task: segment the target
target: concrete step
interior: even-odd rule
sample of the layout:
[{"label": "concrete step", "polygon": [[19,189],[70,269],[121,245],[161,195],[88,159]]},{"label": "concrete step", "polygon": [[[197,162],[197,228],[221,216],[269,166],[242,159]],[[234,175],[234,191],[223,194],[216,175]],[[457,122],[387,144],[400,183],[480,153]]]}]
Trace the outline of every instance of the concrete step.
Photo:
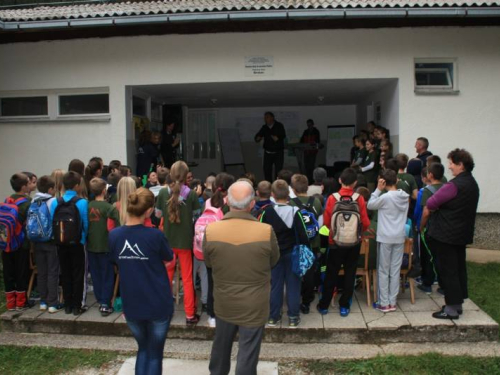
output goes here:
[{"label": "concrete step", "polygon": [[[372,344],[352,344],[330,343],[298,344],[291,345],[287,343],[263,343],[261,348],[260,361],[277,362],[281,364],[307,360],[346,360],[365,359],[383,355],[419,355],[425,353],[437,353],[450,356],[500,357],[500,343],[496,341],[486,341],[488,342],[424,343],[412,343],[404,342],[378,345]],[[71,349],[95,349],[119,352],[127,357],[135,355],[137,350],[136,341],[130,337],[121,337],[74,335],[15,333],[6,332],[0,332],[0,346],[7,345],[26,347],[37,346]],[[207,361],[210,357],[212,342],[204,340],[184,340],[167,338],[164,353],[165,358]],[[238,347],[237,342],[233,346],[232,356],[236,358]]]},{"label": "concrete step", "polygon": [[[429,296],[416,290],[416,304],[411,304],[408,292],[401,294],[398,301],[398,312],[384,314],[375,310],[366,304],[366,295],[362,292],[356,291],[350,314],[347,318],[340,318],[337,307],[330,308],[330,313],[324,316],[316,312],[314,308],[316,301],[311,305],[311,314],[301,316],[302,322],[297,329],[289,329],[286,316],[279,327],[265,329],[264,343],[330,343],[353,344],[383,344],[403,342],[419,343],[426,342],[477,342],[498,340],[499,325],[469,299],[464,305],[464,314],[456,321],[438,320],[431,317],[432,312],[439,310],[444,303],[443,297],[436,293]],[[54,314],[39,311],[37,306],[24,312],[6,312],[1,317],[3,330],[7,332],[63,334],[78,335],[98,335],[124,337],[131,335],[123,315],[116,313],[104,318],[100,316],[95,300],[89,300],[90,310],[78,317],[61,312]],[[212,340],[215,330],[207,325],[207,316],[203,314],[200,323],[195,327],[186,327],[182,305],[176,305],[176,311],[171,323],[168,337],[172,339],[183,339]]]}]

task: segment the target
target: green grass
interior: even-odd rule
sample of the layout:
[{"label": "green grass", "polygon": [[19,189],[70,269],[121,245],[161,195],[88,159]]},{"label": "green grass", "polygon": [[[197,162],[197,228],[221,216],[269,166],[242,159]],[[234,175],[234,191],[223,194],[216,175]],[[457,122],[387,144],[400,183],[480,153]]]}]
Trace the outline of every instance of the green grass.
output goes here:
[{"label": "green grass", "polygon": [[[500,358],[450,357],[432,353],[418,356],[381,356],[366,360],[338,361],[322,361],[306,362],[299,365],[305,373],[318,374],[419,374],[426,375],[434,374],[438,375],[457,374],[500,374]],[[114,352],[91,350],[80,350],[34,347],[30,348],[7,346],[0,346],[0,374],[4,375],[23,374],[52,374],[69,373],[78,368],[88,368],[101,369],[101,373],[106,373],[106,364],[116,359],[119,354]],[[500,323],[500,264],[478,264],[468,263],[469,281],[469,297],[496,321]],[[3,278],[0,277],[0,313],[5,310],[5,302],[3,290]]]},{"label": "green grass", "polygon": [[313,374],[361,374],[365,375],[376,374],[395,374],[441,375],[472,374],[500,374],[500,358],[449,357],[432,353],[418,356],[380,356],[372,359],[359,361],[359,360],[331,362],[308,362],[303,365],[306,372]]},{"label": "green grass", "polygon": [[91,350],[60,349],[37,347],[29,347],[29,348],[9,346],[0,346],[0,374],[5,375],[9,375],[34,374],[39,375],[48,374],[52,375],[62,373],[70,373],[74,370],[83,367],[87,368],[100,369],[106,364],[116,359],[119,353],[114,352]]},{"label": "green grass", "polygon": [[478,264],[472,263],[468,263],[469,298],[496,321],[500,324],[500,264],[496,263]]},{"label": "green grass", "polygon": [[[500,358],[481,358],[446,356],[434,353],[417,356],[381,356],[366,360],[340,361],[325,362],[321,361],[303,363],[303,368],[307,373],[316,374],[395,374],[441,375],[470,374],[500,374]],[[468,263],[469,298],[500,324],[500,264],[496,263],[480,264]]]}]

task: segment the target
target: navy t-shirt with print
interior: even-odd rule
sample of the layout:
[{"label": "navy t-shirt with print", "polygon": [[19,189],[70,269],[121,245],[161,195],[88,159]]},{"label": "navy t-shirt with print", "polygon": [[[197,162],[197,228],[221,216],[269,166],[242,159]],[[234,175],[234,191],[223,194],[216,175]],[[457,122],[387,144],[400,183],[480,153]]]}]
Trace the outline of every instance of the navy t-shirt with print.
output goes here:
[{"label": "navy t-shirt with print", "polygon": [[155,228],[149,228],[142,225],[122,226],[113,230],[109,234],[109,247],[114,259],[118,264],[120,276],[120,287],[123,304],[123,309],[126,317],[135,320],[162,320],[171,317],[173,313],[173,299],[169,280],[163,261],[169,261],[173,259],[173,253],[167,240],[161,231]]}]

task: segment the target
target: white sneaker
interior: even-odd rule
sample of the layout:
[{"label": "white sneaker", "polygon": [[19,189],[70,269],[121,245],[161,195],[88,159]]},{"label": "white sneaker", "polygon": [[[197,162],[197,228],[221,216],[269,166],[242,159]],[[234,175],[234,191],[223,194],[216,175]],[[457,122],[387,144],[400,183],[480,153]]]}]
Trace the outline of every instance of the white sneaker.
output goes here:
[{"label": "white sneaker", "polygon": [[49,306],[45,303],[40,303],[39,310],[42,311],[47,311],[48,307]]},{"label": "white sneaker", "polygon": [[48,311],[51,315],[52,314],[56,313],[60,311],[65,307],[61,304],[57,304],[59,305],[50,306],[48,309]]},{"label": "white sneaker", "polygon": [[216,319],[212,317],[209,317],[208,320],[209,327],[214,328],[216,327]]}]

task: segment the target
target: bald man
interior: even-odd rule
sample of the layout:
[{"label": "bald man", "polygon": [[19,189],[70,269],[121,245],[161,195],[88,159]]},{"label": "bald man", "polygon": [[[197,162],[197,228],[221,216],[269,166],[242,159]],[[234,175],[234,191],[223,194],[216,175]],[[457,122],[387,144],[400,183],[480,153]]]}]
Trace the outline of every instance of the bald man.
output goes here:
[{"label": "bald man", "polygon": [[269,316],[271,269],[279,261],[279,249],[276,236],[271,226],[258,222],[250,213],[255,204],[255,193],[253,188],[247,181],[238,181],[228,189],[228,202],[230,209],[222,221],[216,222],[207,226],[203,247],[206,266],[212,268],[214,287],[214,303],[216,318],[216,330],[209,368],[211,375],[227,375],[230,369],[232,344],[237,332],[239,332],[239,351],[237,357],[236,375],[256,375],[258,360],[265,325]]}]

